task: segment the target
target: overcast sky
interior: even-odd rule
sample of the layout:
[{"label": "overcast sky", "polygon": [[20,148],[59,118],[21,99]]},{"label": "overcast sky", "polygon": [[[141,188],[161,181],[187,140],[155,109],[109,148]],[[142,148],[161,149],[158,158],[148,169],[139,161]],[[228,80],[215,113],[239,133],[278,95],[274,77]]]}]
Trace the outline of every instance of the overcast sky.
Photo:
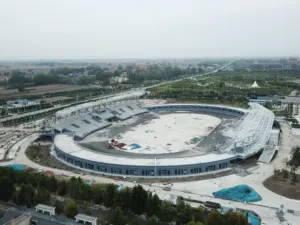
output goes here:
[{"label": "overcast sky", "polygon": [[68,58],[77,59],[134,58],[174,58],[195,57],[284,56],[300,56],[300,0],[104,0],[0,0],[0,59],[64,59]]}]

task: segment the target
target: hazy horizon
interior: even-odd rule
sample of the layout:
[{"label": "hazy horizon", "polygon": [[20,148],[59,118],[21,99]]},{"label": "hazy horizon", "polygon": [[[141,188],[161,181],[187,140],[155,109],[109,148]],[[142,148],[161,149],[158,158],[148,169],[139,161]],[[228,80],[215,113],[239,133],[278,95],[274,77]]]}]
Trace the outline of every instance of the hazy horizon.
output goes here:
[{"label": "hazy horizon", "polygon": [[274,58],[300,55],[298,20],[300,22],[300,0],[266,0],[262,1],[258,0],[229,0],[225,1],[219,0],[206,1],[202,0],[167,0],[161,1],[155,0],[149,1],[127,0],[102,0],[25,0],[0,0],[0,25],[1,29],[0,42],[0,60],[99,60],[170,59],[233,58],[237,57],[250,58]]}]

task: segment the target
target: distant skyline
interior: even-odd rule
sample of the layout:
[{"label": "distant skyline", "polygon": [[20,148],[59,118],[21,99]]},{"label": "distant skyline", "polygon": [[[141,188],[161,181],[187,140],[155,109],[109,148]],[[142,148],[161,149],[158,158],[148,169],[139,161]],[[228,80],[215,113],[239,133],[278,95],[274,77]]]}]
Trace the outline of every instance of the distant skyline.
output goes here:
[{"label": "distant skyline", "polygon": [[78,59],[126,59],[203,58],[252,57],[277,57],[300,56],[300,32],[299,28],[300,14],[300,0],[210,0],[153,0],[149,1],[133,0],[11,0],[0,0],[0,60],[29,60]]}]

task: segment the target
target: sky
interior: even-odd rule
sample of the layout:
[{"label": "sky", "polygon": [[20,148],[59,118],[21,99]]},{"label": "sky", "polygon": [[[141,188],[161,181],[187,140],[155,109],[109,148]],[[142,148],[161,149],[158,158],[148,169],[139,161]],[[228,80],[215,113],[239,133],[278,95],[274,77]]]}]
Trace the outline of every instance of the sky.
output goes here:
[{"label": "sky", "polygon": [[76,59],[171,58],[240,57],[257,57],[300,56],[300,0],[0,0],[0,59]]}]

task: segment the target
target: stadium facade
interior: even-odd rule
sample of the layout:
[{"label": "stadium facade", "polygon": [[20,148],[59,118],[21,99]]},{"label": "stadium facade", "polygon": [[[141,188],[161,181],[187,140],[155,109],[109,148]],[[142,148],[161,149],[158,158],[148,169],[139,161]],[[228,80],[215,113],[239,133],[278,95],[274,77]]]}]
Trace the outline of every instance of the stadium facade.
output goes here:
[{"label": "stadium facade", "polygon": [[[269,141],[275,116],[271,111],[256,103],[250,103],[250,108],[247,110],[223,106],[204,105],[196,104],[170,104],[154,106],[143,108],[137,104],[122,102],[117,104],[82,115],[76,119],[67,119],[62,123],[54,128],[56,133],[54,140],[53,149],[57,158],[66,164],[86,171],[115,176],[122,176],[167,178],[185,176],[194,176],[214,172],[219,172],[227,170],[238,161],[246,159],[263,150]],[[126,120],[131,117],[150,112],[174,112],[178,111],[221,114],[238,118],[239,123],[231,129],[231,141],[225,143],[219,151],[203,155],[197,155],[189,157],[161,157],[148,155],[144,158],[127,157],[115,155],[111,155],[93,151],[78,144],[76,140],[85,138],[89,134],[102,129],[108,129],[113,120]]]}]

